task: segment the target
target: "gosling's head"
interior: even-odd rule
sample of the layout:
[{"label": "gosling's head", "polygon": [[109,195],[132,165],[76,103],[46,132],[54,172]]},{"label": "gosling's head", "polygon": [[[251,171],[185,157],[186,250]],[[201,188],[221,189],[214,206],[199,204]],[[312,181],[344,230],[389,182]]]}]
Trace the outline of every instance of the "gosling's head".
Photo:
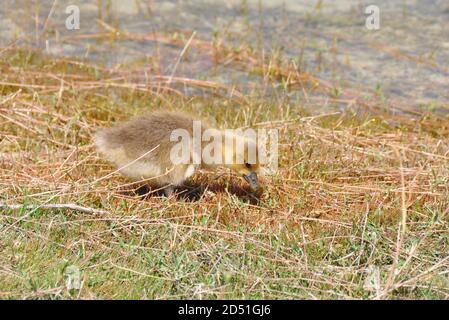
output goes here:
[{"label": "gosling's head", "polygon": [[[257,142],[251,139],[239,136],[235,136],[233,146],[225,145],[225,159],[227,166],[240,175],[248,182],[252,190],[256,190],[260,188],[258,177],[262,170],[259,157],[259,152]],[[228,160],[232,159],[232,161]]]}]

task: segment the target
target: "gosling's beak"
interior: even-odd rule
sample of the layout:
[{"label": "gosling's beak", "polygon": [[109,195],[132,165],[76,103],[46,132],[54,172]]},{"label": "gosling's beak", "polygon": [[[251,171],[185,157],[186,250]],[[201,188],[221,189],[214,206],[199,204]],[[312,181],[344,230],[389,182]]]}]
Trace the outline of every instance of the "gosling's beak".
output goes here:
[{"label": "gosling's beak", "polygon": [[250,188],[253,190],[255,190],[259,189],[260,186],[259,185],[256,172],[251,172],[251,173],[247,175],[243,175],[244,179],[250,184]]}]

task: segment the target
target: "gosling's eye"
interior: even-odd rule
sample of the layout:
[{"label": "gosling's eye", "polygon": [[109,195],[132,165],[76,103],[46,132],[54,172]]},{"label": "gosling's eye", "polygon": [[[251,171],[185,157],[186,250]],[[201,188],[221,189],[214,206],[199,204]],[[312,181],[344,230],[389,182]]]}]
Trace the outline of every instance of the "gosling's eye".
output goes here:
[{"label": "gosling's eye", "polygon": [[246,168],[250,169],[251,168],[251,164],[247,163],[245,163]]}]

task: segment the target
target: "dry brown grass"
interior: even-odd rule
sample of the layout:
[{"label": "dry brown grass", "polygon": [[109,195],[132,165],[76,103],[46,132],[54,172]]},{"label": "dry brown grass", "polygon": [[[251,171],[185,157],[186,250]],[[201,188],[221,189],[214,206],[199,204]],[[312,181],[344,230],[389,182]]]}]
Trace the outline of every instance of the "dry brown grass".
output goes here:
[{"label": "dry brown grass", "polygon": [[[111,70],[81,62],[47,58],[31,51],[10,49],[2,52],[0,118],[0,232],[0,297],[33,298],[419,298],[449,298],[448,266],[449,182],[449,127],[447,118],[429,114],[413,117],[387,116],[375,108],[376,101],[362,102],[347,96],[338,97],[362,108],[368,104],[371,115],[335,114],[312,116],[282,100],[259,100],[214,82],[157,75],[143,80],[138,70]],[[265,189],[261,195],[252,195],[241,180],[226,171],[215,173],[205,172],[194,177],[192,183],[206,189],[197,201],[152,196],[140,197],[135,191],[138,186],[113,173],[113,168],[96,155],[90,138],[98,128],[142,112],[161,107],[190,110],[214,120],[224,127],[254,126],[278,128],[280,133],[280,168],[277,175],[265,178]],[[230,52],[220,50],[225,56],[224,61],[253,61],[264,76],[273,72],[287,81],[289,90],[305,79],[317,86],[300,85],[303,90],[318,90],[330,95],[330,87],[289,65],[270,67],[270,59],[260,61],[240,51]],[[68,290],[64,282],[67,265],[80,267],[83,283],[81,290]],[[210,98],[186,97],[176,86],[176,82],[206,90]],[[196,38],[190,45],[207,46]]]}]

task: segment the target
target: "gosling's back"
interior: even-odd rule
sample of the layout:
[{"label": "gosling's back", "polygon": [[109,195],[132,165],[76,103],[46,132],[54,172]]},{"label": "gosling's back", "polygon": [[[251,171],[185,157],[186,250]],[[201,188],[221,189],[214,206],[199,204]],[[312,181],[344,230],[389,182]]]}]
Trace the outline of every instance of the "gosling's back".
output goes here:
[{"label": "gosling's back", "polygon": [[120,170],[123,174],[137,180],[144,178],[155,178],[155,182],[162,184],[177,184],[182,182],[185,178],[185,173],[188,167],[184,165],[173,166],[170,157],[170,152],[172,148],[177,142],[170,141],[170,136],[174,129],[186,129],[192,136],[193,128],[193,118],[186,114],[173,112],[156,112],[148,115],[137,117],[117,127],[101,130],[95,137],[95,142],[99,151],[109,160],[118,166],[124,168]]}]

